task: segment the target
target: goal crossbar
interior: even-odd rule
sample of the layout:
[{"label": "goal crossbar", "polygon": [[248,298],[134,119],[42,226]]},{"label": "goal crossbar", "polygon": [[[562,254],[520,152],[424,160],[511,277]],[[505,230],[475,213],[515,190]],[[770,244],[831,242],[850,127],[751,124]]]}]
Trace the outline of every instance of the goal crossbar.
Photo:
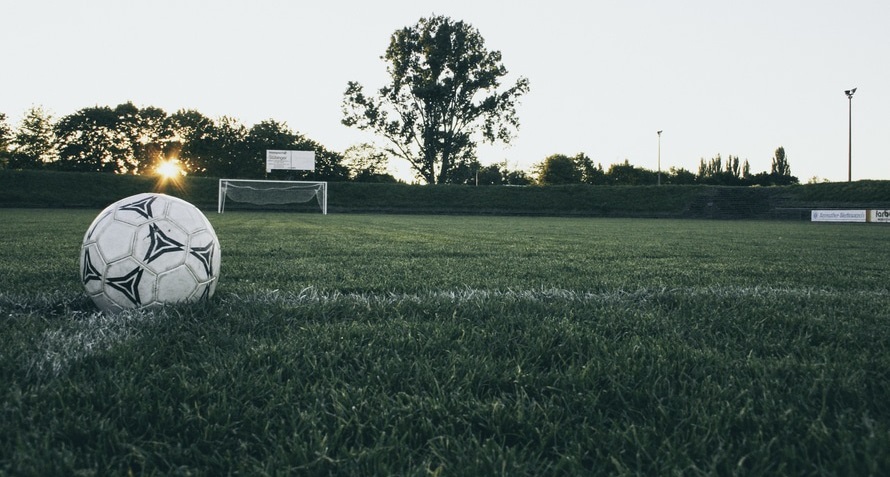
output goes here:
[{"label": "goal crossbar", "polygon": [[327,182],[319,181],[292,181],[270,180],[228,179],[219,179],[218,213],[224,213],[226,199],[257,205],[278,205],[304,203],[316,199],[323,214],[327,215]]}]

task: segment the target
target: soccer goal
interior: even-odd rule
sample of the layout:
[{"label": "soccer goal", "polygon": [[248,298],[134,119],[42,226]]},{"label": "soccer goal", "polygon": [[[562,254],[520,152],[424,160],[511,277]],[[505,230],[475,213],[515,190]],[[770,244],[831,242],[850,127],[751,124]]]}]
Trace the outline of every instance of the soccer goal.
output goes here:
[{"label": "soccer goal", "polygon": [[218,213],[224,213],[227,198],[230,201],[258,206],[280,206],[290,204],[306,203],[315,199],[320,207],[323,214],[327,215],[327,182],[313,181],[246,180],[241,179],[219,179]]}]

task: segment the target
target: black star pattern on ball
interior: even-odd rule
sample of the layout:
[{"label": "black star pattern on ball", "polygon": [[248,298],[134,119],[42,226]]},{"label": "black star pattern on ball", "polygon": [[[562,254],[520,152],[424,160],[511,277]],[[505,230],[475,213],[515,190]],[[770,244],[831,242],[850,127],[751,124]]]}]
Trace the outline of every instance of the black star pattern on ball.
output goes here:
[{"label": "black star pattern on ball", "polygon": [[149,263],[166,253],[180,251],[184,250],[184,245],[176,241],[164,234],[156,224],[150,224],[149,229],[150,245],[143,260]]},{"label": "black star pattern on ball", "polygon": [[138,287],[142,277],[143,271],[142,267],[137,267],[122,277],[108,277],[107,284],[111,287],[121,292],[136,306],[140,306],[141,304]]},{"label": "black star pattern on ball", "polygon": [[119,210],[136,212],[146,219],[153,219],[152,204],[156,199],[158,197],[151,196],[120,206]]},{"label": "black star pattern on ball", "polygon": [[211,277],[213,272],[212,265],[212,259],[214,251],[214,245],[212,242],[203,247],[195,247],[191,248],[190,253],[198,259],[202,264],[208,277]]},{"label": "black star pattern on ball", "polygon": [[101,276],[99,272],[91,262],[89,250],[84,251],[84,263],[82,276],[84,285],[85,284],[93,280],[101,281]]}]

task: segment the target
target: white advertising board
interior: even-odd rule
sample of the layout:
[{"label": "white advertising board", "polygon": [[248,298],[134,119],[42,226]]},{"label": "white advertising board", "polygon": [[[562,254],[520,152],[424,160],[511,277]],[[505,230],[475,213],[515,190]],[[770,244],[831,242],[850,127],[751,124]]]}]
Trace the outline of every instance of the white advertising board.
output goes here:
[{"label": "white advertising board", "polygon": [[867,218],[867,210],[812,210],[811,215],[811,222],[866,222]]},{"label": "white advertising board", "polygon": [[274,169],[283,170],[314,170],[315,166],[315,155],[314,151],[269,150],[266,150],[266,173],[270,172]]},{"label": "white advertising board", "polygon": [[871,222],[886,223],[890,223],[890,209],[877,209],[873,210],[869,210],[869,216],[868,221]]}]

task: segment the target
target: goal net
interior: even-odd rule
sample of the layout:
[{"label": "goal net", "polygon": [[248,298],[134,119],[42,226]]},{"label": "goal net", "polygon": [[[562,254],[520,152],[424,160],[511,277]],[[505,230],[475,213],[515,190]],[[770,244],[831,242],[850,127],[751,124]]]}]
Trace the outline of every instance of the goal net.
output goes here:
[{"label": "goal net", "polygon": [[315,200],[320,208],[323,214],[327,214],[327,182],[311,181],[246,180],[239,179],[219,179],[218,213],[224,213],[227,200],[239,203],[265,207],[307,203]]}]

